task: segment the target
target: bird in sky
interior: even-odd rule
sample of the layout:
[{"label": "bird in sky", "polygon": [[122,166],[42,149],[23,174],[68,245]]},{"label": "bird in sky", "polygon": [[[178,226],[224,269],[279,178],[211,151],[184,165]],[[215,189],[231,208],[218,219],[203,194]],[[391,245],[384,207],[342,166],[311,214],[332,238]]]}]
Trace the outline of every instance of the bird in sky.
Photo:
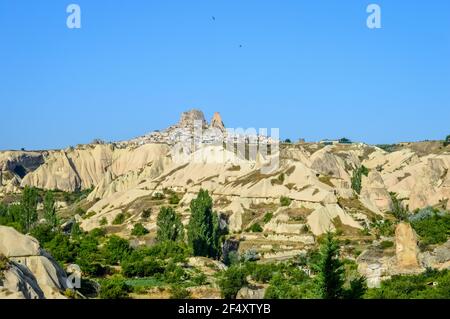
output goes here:
[{"label": "bird in sky", "polygon": [[216,20],[215,16],[212,16],[212,20],[215,21]]}]

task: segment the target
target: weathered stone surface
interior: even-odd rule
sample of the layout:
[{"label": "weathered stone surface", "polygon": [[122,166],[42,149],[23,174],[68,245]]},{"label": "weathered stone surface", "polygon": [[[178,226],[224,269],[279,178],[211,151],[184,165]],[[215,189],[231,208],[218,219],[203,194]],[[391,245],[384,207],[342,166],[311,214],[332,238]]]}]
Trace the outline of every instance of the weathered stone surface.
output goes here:
[{"label": "weathered stone surface", "polygon": [[367,284],[369,288],[379,288],[382,281],[388,279],[390,274],[390,271],[395,263],[395,258],[388,257],[383,255],[383,251],[376,247],[371,247],[364,251],[357,259],[358,268],[358,272],[367,279]]},{"label": "weathered stone surface", "polygon": [[192,109],[192,110],[182,113],[181,118],[178,124],[180,128],[181,127],[193,127],[196,121],[202,122],[202,126],[206,126],[207,124],[203,112],[197,109]]},{"label": "weathered stone surface", "polygon": [[421,263],[423,267],[437,269],[441,270],[446,269],[450,269],[450,240],[444,244],[440,245],[430,252],[424,252],[420,254]]},{"label": "weathered stone surface", "polygon": [[392,204],[392,200],[388,191],[380,174],[375,171],[371,171],[367,177],[363,176],[362,180],[362,184],[361,197],[363,202],[366,200],[373,204],[382,212],[390,211]]},{"label": "weathered stone surface", "polygon": [[241,300],[260,300],[264,299],[265,291],[266,293],[266,288],[264,287],[243,287],[238,293],[236,299]]},{"label": "weathered stone surface", "polygon": [[67,279],[65,273],[49,254],[40,249],[39,243],[32,237],[20,234],[15,230],[8,227],[0,226],[0,254],[8,257],[9,261],[9,267],[4,273],[4,279],[0,281],[0,299],[5,298],[41,299],[45,298],[56,299],[64,298],[63,293],[67,286]]},{"label": "weathered stone surface", "polygon": [[39,242],[32,237],[21,234],[14,229],[10,227],[0,226],[0,253],[7,257],[22,257],[35,256],[40,255],[41,252]]},{"label": "weathered stone surface", "polygon": [[415,232],[409,223],[400,223],[397,227],[395,233],[396,248],[397,266],[400,268],[419,268],[418,253],[419,253],[417,236]]}]

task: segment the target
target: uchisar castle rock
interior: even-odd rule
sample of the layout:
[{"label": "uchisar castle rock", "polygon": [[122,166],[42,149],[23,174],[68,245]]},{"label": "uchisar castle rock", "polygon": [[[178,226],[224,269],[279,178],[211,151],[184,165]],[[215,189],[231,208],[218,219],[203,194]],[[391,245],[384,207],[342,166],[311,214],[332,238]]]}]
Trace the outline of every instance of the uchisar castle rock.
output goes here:
[{"label": "uchisar castle rock", "polygon": [[[182,114],[181,119],[176,125],[127,141],[108,143],[101,141],[60,150],[36,151],[0,151],[0,201],[12,200],[26,186],[47,190],[59,190],[64,192],[89,191],[88,196],[73,204],[58,198],[57,212],[64,223],[77,221],[83,230],[90,231],[96,228],[105,228],[107,232],[129,240],[133,244],[152,244],[156,235],[156,222],[158,210],[168,202],[153,199],[159,194],[176,193],[181,200],[174,207],[186,226],[190,217],[189,205],[201,189],[208,190],[213,200],[214,209],[220,216],[220,220],[228,229],[226,248],[242,253],[252,250],[261,261],[280,261],[295,257],[317,247],[318,238],[328,231],[336,232],[348,243],[343,248],[343,255],[358,262],[358,271],[368,279],[369,286],[375,287],[383,280],[396,274],[419,273],[428,267],[443,269],[450,267],[450,243],[444,244],[429,252],[419,249],[417,235],[408,224],[400,223],[394,233],[389,236],[375,236],[375,221],[393,220],[391,212],[399,202],[411,212],[431,206],[445,210],[450,210],[450,146],[442,146],[441,142],[416,142],[395,144],[387,150],[362,143],[280,143],[279,153],[248,158],[225,148],[218,140],[227,133],[220,113],[216,113],[209,124],[200,110],[192,110]],[[23,261],[23,266],[15,266],[8,269],[5,279],[0,279],[0,296],[18,296],[30,298],[63,296],[65,274],[47,253],[31,238],[0,227],[0,254]],[[190,141],[196,129],[194,123],[201,123],[201,131],[208,130],[205,140],[196,141],[200,146],[183,153],[185,160],[176,160],[175,145],[181,141]],[[131,234],[134,225],[139,222],[150,232],[143,237],[136,238]],[[271,156],[279,156],[279,166],[269,171],[264,169]],[[379,249],[380,243],[388,241],[395,243],[393,249]],[[20,240],[27,243],[23,248],[7,246]],[[112,224],[120,213],[126,217],[121,224]],[[355,175],[363,166],[364,170],[355,188]],[[143,220],[142,215],[147,210],[153,211],[149,218]],[[269,137],[259,137],[259,141],[274,143]],[[256,223],[261,227],[260,231],[249,231]],[[196,156],[196,152],[201,152],[201,160],[190,160]],[[38,279],[30,281],[27,272]],[[86,214],[80,217],[80,207]]]}]

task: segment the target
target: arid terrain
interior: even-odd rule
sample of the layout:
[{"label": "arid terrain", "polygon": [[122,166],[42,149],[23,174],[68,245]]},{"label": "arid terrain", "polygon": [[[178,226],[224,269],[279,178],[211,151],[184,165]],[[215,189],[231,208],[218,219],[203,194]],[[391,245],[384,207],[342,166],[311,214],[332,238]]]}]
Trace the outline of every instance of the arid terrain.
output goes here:
[{"label": "arid terrain", "polygon": [[[369,291],[375,291],[382,283],[398,275],[417,276],[431,269],[442,271],[450,268],[450,237],[448,213],[450,209],[450,146],[441,141],[412,142],[378,146],[344,140],[338,141],[280,143],[278,152],[273,151],[268,155],[258,154],[253,158],[225,148],[221,143],[201,143],[200,148],[181,149],[174,147],[181,136],[174,134],[180,128],[189,133],[193,131],[193,120],[201,120],[203,129],[212,128],[219,132],[226,132],[219,114],[208,124],[200,111],[191,111],[183,114],[179,123],[170,128],[130,140],[112,143],[100,141],[59,150],[27,151],[0,151],[0,200],[4,206],[4,215],[15,204],[20,205],[24,188],[36,190],[39,195],[37,225],[46,223],[44,194],[52,190],[59,229],[69,238],[76,224],[81,233],[102,232],[97,241],[99,251],[110,244],[108,238],[118,236],[136,250],[158,244],[158,216],[162,207],[171,207],[187,230],[190,226],[192,202],[202,190],[207,190],[223,233],[220,243],[220,256],[197,256],[188,252],[185,260],[174,263],[193,278],[202,275],[204,280],[192,281],[185,293],[194,298],[219,298],[224,295],[219,275],[233,265],[229,257],[248,259],[258,265],[287,265],[314,274],[308,263],[291,264],[302,258],[308,259],[330,231],[341,246],[340,254],[350,278],[365,277]],[[49,241],[44,243],[14,230],[14,224],[5,222],[0,228],[0,255],[4,263],[0,283],[0,298],[87,298],[91,294],[85,290],[70,293],[65,278],[73,271],[64,268],[76,263],[82,257],[65,258]],[[92,296],[109,277],[124,276],[123,282],[132,287],[127,296],[135,298],[168,298],[175,293],[168,278],[149,274],[127,276],[123,269],[123,261],[105,262],[103,258],[99,263],[110,270],[100,276],[81,267],[80,274],[93,288]],[[275,278],[260,279],[250,270],[234,298],[290,297],[274,293]],[[421,220],[443,218],[444,239],[432,240]],[[279,158],[279,166],[269,167],[275,157]],[[143,231],[138,233],[136,225]],[[29,229],[25,233],[35,234]]]}]

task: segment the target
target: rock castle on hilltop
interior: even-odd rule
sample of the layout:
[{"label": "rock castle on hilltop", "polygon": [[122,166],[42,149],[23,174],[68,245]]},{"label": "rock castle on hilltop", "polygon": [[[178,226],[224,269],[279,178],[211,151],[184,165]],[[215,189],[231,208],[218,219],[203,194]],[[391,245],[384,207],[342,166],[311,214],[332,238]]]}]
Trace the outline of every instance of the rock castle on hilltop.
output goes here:
[{"label": "rock castle on hilltop", "polygon": [[[161,131],[155,131],[145,135],[123,143],[140,145],[152,143],[156,143],[167,144],[171,146],[177,144],[175,143],[190,141],[194,140],[203,144],[209,144],[222,143],[225,138],[240,139],[249,139],[248,135],[244,133],[231,133],[227,130],[219,112],[215,112],[210,123],[206,121],[204,114],[201,110],[196,109],[192,109],[182,113],[179,122]],[[256,134],[254,137],[258,143],[271,143],[275,142],[268,137]]]}]

